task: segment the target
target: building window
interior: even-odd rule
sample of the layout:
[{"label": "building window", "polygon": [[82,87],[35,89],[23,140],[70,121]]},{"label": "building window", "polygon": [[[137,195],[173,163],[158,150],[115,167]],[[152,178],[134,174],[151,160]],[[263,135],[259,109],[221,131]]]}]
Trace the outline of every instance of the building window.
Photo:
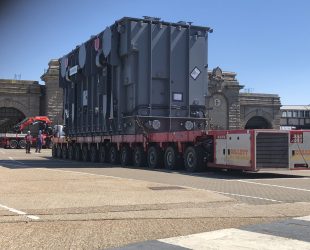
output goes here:
[{"label": "building window", "polygon": [[292,111],[287,111],[287,117],[291,118],[292,116]]},{"label": "building window", "polygon": [[282,117],[287,117],[287,112],[286,111],[282,111]]},{"label": "building window", "polygon": [[293,111],[293,117],[296,118],[298,117],[298,111]]},{"label": "building window", "polygon": [[310,117],[310,111],[305,111],[305,117],[308,118]]},{"label": "building window", "polygon": [[305,117],[305,111],[300,111],[299,116],[300,117],[302,118]]}]

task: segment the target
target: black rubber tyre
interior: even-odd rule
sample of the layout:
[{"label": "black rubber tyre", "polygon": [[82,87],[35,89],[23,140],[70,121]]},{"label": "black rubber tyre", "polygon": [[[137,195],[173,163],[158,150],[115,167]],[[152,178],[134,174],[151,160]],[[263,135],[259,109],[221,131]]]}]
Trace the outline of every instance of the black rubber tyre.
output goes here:
[{"label": "black rubber tyre", "polygon": [[67,159],[68,155],[68,149],[65,145],[62,149],[62,159]]},{"label": "black rubber tyre", "polygon": [[98,160],[98,151],[96,145],[92,145],[90,149],[90,161],[93,162],[97,162]]},{"label": "black rubber tyre", "polygon": [[189,172],[196,172],[202,170],[204,166],[204,153],[202,148],[198,147],[188,146],[190,147],[187,147],[184,153],[184,161],[185,169]]},{"label": "black rubber tyre", "polygon": [[99,152],[99,162],[102,163],[106,162],[107,160],[106,147],[102,145],[101,147],[100,145]]},{"label": "black rubber tyre", "polygon": [[75,154],[74,158],[75,160],[80,161],[82,157],[81,156],[81,150],[79,146],[80,145],[75,145],[74,152],[74,156]]},{"label": "black rubber tyre", "polygon": [[148,167],[152,169],[157,168],[162,168],[163,166],[163,154],[159,147],[155,146],[152,146],[148,149],[147,158]]},{"label": "black rubber tyre", "polygon": [[183,164],[182,163],[181,158],[180,160],[179,154],[175,148],[171,146],[170,146],[166,148],[164,156],[164,164],[165,168],[169,170],[173,170],[181,168]]},{"label": "black rubber tyre", "polygon": [[53,158],[57,158],[57,149],[56,145],[53,145],[52,150],[52,156]]},{"label": "black rubber tyre", "polygon": [[20,140],[18,143],[19,148],[24,149],[26,148],[26,141],[24,140]]},{"label": "black rubber tyre", "polygon": [[119,153],[116,146],[112,145],[109,150],[109,163],[112,164],[118,164],[119,162]]},{"label": "black rubber tyre", "polygon": [[129,146],[126,145],[122,147],[120,151],[120,162],[122,166],[127,166],[132,164],[132,154],[131,150]]},{"label": "black rubber tyre", "polygon": [[144,167],[146,163],[146,155],[144,151],[142,146],[139,146],[135,147],[133,154],[133,165],[136,167]]},{"label": "black rubber tyre", "polygon": [[45,148],[51,149],[53,146],[53,141],[52,143],[51,139],[47,139],[45,143]]},{"label": "black rubber tyre", "polygon": [[57,158],[61,158],[62,156],[62,150],[60,145],[58,145],[57,147],[57,151],[56,155],[57,153]]},{"label": "black rubber tyre", "polygon": [[14,149],[16,149],[18,146],[18,141],[16,140],[10,140],[9,144],[9,148]]},{"label": "black rubber tyre", "polygon": [[89,161],[89,155],[88,146],[87,145],[83,145],[82,148],[82,160],[85,162]]},{"label": "black rubber tyre", "polygon": [[70,160],[74,160],[75,158],[74,149],[73,145],[69,145],[68,150],[68,159]]}]

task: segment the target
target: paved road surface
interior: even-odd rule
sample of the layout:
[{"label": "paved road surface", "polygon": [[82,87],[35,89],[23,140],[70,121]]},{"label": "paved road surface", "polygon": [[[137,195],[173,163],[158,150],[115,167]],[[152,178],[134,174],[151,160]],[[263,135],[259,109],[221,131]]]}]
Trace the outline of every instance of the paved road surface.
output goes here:
[{"label": "paved road surface", "polygon": [[65,248],[80,249],[96,249],[123,246],[131,243],[205,232],[219,229],[232,228],[296,217],[310,215],[310,171],[298,171],[267,173],[240,173],[217,171],[210,171],[191,175],[184,172],[113,167],[106,165],[51,159],[49,150],[45,150],[40,154],[25,155],[24,151],[0,149],[0,231],[0,245],[7,249],[44,248],[61,249]]},{"label": "paved road surface", "polygon": [[254,249],[272,249],[290,250],[301,249],[305,250],[310,249],[310,216],[306,217],[302,217],[270,223],[246,226],[239,229],[233,228],[218,230],[215,231],[189,235],[143,242],[129,245],[116,249],[119,250],[136,250],[141,249],[164,250],[187,250],[185,249],[206,250],[216,249],[227,250]]}]

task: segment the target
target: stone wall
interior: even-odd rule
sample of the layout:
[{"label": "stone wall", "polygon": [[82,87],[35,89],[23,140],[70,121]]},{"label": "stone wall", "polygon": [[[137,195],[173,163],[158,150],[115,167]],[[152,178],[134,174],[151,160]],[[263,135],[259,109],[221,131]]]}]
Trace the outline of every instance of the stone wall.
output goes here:
[{"label": "stone wall", "polygon": [[249,120],[255,117],[261,117],[268,121],[273,129],[280,129],[280,110],[281,104],[280,99],[278,95],[269,94],[247,93],[240,93],[241,120],[242,120],[241,127],[245,127]]},{"label": "stone wall", "polygon": [[208,111],[209,127],[211,129],[239,129],[241,125],[240,124],[240,114],[239,91],[243,88],[235,78],[236,74],[232,72],[224,72],[218,67],[211,72],[209,72],[209,83],[208,92],[207,103],[206,103]]},{"label": "stone wall", "polygon": [[11,108],[15,108],[22,112],[26,117],[31,116],[35,116],[40,114],[40,107],[41,87],[37,81],[12,80],[0,79],[0,108],[4,107]]},{"label": "stone wall", "polygon": [[209,78],[208,95],[206,99],[207,113],[208,125],[209,123],[209,129],[243,129],[247,126],[249,121],[253,118],[257,119],[257,125],[260,126],[260,120],[264,121],[268,124],[270,124],[269,128],[279,129],[280,125],[280,109],[281,105],[279,95],[248,93],[240,93],[240,91],[244,86],[239,84],[238,80],[236,78],[236,73],[232,72],[224,72],[218,67],[209,72]]},{"label": "stone wall", "polygon": [[59,64],[58,60],[52,60],[48,63],[49,67],[47,71],[41,77],[41,78],[45,83],[45,93],[46,91],[45,97],[46,101],[45,102],[45,111],[46,115],[50,118],[54,125],[55,124],[63,124],[63,91],[59,86]]}]

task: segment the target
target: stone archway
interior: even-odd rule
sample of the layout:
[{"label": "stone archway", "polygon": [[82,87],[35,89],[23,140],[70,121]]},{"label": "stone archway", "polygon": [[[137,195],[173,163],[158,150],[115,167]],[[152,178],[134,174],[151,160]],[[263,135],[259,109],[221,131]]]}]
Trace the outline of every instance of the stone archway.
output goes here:
[{"label": "stone archway", "polygon": [[0,96],[0,107],[7,108],[14,108],[24,114],[26,117],[34,115],[30,112],[29,108],[25,104],[23,98],[19,97],[20,100],[18,100],[18,97],[5,98],[1,98]]},{"label": "stone archway", "polygon": [[272,129],[272,124],[265,118],[261,116],[255,116],[251,118],[246,122],[245,129]]},{"label": "stone archway", "polygon": [[21,121],[26,117],[24,113],[17,109],[13,107],[0,107],[0,133],[11,132],[15,131],[14,130],[14,125]]}]

